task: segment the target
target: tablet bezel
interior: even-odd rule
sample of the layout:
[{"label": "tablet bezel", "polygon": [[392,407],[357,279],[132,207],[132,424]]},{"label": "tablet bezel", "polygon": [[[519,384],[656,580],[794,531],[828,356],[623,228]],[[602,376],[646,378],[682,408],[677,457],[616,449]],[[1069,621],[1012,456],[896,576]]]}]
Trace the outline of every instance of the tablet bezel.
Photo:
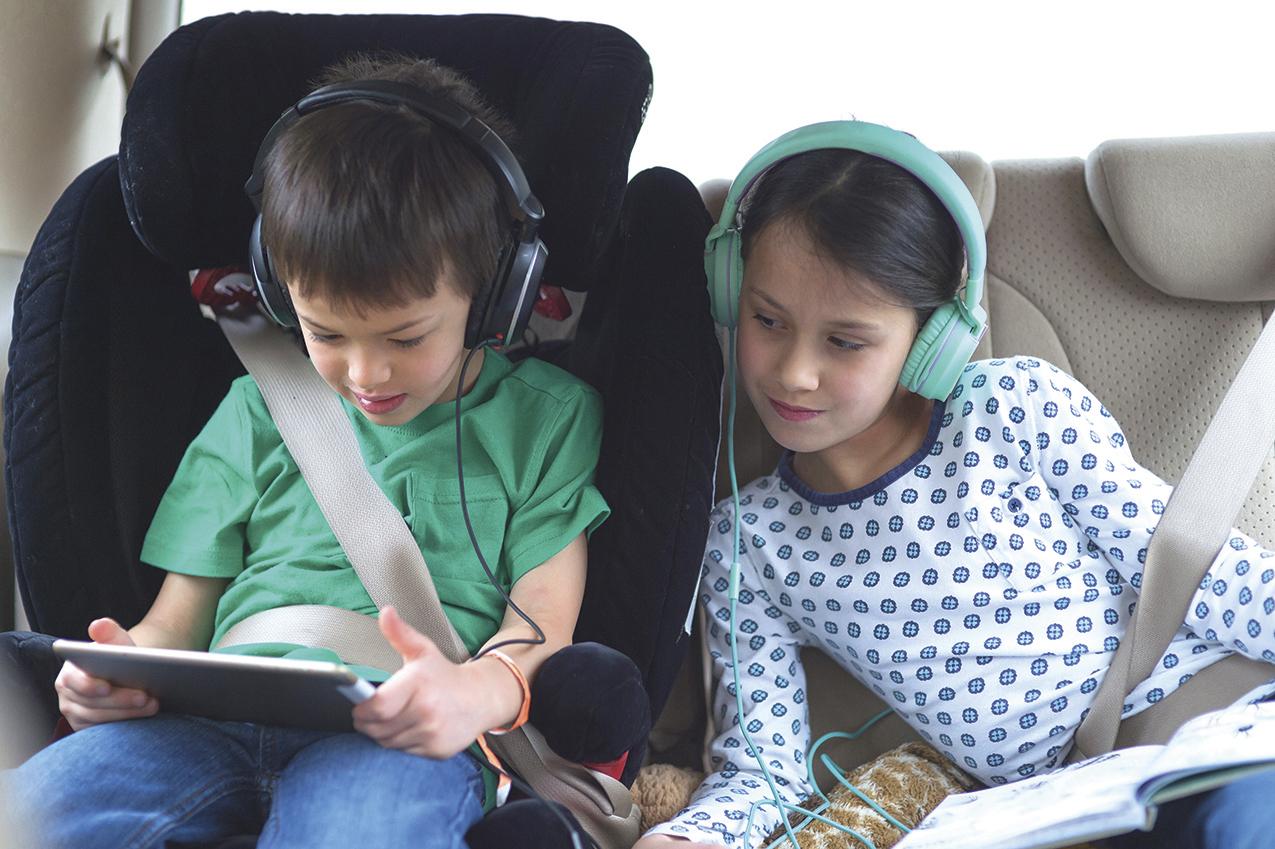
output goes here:
[{"label": "tablet bezel", "polygon": [[155,696],[162,712],[182,713],[215,719],[331,731],[352,731],[352,706],[372,695],[372,685],[342,664],[320,661],[283,659],[221,653],[114,645],[59,639],[52,644],[53,652],[87,673],[121,686],[142,689]]}]

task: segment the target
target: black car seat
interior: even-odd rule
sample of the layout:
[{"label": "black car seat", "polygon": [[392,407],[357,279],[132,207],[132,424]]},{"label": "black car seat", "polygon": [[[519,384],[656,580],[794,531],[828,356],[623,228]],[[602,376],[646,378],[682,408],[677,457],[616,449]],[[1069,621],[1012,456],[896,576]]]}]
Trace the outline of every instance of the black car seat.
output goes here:
[{"label": "black car seat", "polygon": [[[241,188],[260,140],[279,113],[305,93],[319,69],[354,51],[387,50],[432,57],[467,74],[518,130],[516,145],[530,182],[548,212],[541,234],[551,250],[544,282],[589,295],[573,343],[557,358],[603,392],[606,423],[597,480],[614,513],[590,540],[590,576],[576,638],[605,644],[629,656],[643,676],[651,716],[659,714],[688,643],[682,628],[698,576],[712,494],[720,369],[708,314],[698,250],[709,224],[692,186],[673,172],[651,171],[636,179],[621,227],[629,154],[650,97],[651,73],[646,54],[630,37],[612,27],[507,16],[294,15],[247,13],[204,19],[175,31],[141,68],[127,105],[119,154],[90,167],[65,191],[37,236],[18,286],[5,397],[5,486],[19,589],[33,632],[0,635],[0,665],[35,702],[46,725],[18,750],[33,751],[56,719],[50,636],[82,638],[91,619],[110,615],[129,627],[145,613],[164,575],[137,560],[149,520],[184,451],[242,368],[214,324],[203,319],[189,293],[187,269],[243,264],[253,211]],[[639,751],[624,771],[628,783],[642,764]]]}]

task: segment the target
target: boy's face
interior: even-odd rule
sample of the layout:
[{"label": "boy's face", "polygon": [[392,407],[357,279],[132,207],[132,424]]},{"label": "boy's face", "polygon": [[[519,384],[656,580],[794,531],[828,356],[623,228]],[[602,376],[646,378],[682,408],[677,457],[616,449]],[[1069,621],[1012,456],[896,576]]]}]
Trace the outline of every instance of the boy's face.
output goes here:
[{"label": "boy's face", "polygon": [[[289,289],[312,363],[328,385],[362,412],[369,421],[379,425],[400,425],[408,422],[432,404],[454,398],[460,368],[467,352],[462,343],[471,299],[454,289],[444,274],[433,296],[417,298],[404,305],[388,308],[364,308],[362,316],[350,309],[337,309],[323,299],[303,297],[293,285]],[[467,370],[465,392],[471,388],[483,364],[481,351]]]}]

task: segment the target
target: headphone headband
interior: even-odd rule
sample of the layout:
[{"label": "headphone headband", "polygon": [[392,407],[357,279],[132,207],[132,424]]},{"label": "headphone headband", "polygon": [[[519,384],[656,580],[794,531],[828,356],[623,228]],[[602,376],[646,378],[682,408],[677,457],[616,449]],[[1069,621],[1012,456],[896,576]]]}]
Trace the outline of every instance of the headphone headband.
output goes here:
[{"label": "headphone headband", "polygon": [[472,151],[494,179],[511,218],[511,240],[502,251],[495,277],[472,301],[464,345],[471,349],[484,340],[493,339],[505,344],[517,341],[529,321],[548,252],[537,234],[545,210],[532,192],[519,162],[504,141],[487,124],[455,103],[410,84],[387,80],[366,80],[329,85],[315,90],[284,111],[268,131],[255,156],[252,174],[243,187],[258,214],[249,238],[249,255],[261,305],[275,322],[288,328],[298,324],[287,289],[277,278],[261,235],[261,198],[264,188],[263,163],[280,136],[306,115],[323,108],[347,102],[369,102],[412,109],[443,128]]},{"label": "headphone headband", "polygon": [[737,326],[743,275],[740,205],[757,180],[776,164],[794,156],[819,149],[842,149],[862,152],[885,160],[909,172],[931,190],[952,216],[964,244],[967,265],[963,292],[937,308],[918,333],[899,379],[906,388],[929,398],[946,399],[986,329],[987,315],[981,304],[986,264],[986,244],[981,215],[965,184],[942,158],[909,135],[880,125],[857,121],[835,121],[800,127],[770,142],[748,161],[730,187],[721,214],[705,240],[705,266],[713,315],[718,324],[733,330]]},{"label": "headphone headband", "polygon": [[516,158],[503,140],[485,123],[450,101],[436,97],[413,85],[387,80],[367,80],[362,82],[333,84],[316,90],[285,110],[271,127],[258,149],[251,175],[243,188],[257,210],[261,211],[261,195],[264,188],[263,164],[266,156],[280,136],[305,115],[325,107],[351,101],[372,102],[390,106],[407,106],[453,131],[456,137],[467,145],[490,172],[504,193],[511,217],[522,224],[521,240],[526,240],[528,227],[533,234],[544,217],[543,207],[534,195]]},{"label": "headphone headband", "polygon": [[859,151],[887,160],[910,172],[936,195],[955,221],[963,241],[968,265],[964,305],[971,313],[979,306],[984,282],[986,259],[985,237],[981,215],[968,189],[960,178],[942,158],[912,136],[885,126],[861,121],[830,121],[801,127],[784,134],[761,148],[747,163],[732,183],[719,218],[707,237],[710,242],[722,236],[726,231],[739,229],[738,206],[760,177],[771,168],[792,156],[820,149],[845,149]]}]

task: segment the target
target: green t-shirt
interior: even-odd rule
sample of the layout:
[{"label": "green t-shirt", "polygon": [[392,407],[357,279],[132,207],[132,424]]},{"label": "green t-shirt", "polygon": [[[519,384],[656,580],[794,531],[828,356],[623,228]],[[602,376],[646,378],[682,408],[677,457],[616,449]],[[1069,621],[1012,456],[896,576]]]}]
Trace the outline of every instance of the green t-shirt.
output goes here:
[{"label": "green t-shirt", "polygon": [[[213,645],[234,625],[254,613],[286,605],[325,604],[375,616],[377,610],[327,524],[275,426],[255,382],[248,375],[234,381],[226,397],[189,448],[155,514],[140,559],[170,572],[231,579],[217,606]],[[461,424],[466,503],[482,553],[506,591],[524,574],[549,559],[582,532],[591,533],[610,511],[592,481],[600,445],[602,421],[601,400],[592,388],[552,365],[531,358],[516,364],[489,349],[476,383],[462,400]],[[461,512],[456,466],[454,402],[435,403],[403,426],[375,425],[342,399],[372,477],[405,518],[421,548],[446,613],[471,654],[500,629],[506,602],[487,580],[475,556]],[[331,652],[273,643],[234,647],[237,653],[333,660]],[[374,681],[387,678],[384,672],[354,667]]]}]

